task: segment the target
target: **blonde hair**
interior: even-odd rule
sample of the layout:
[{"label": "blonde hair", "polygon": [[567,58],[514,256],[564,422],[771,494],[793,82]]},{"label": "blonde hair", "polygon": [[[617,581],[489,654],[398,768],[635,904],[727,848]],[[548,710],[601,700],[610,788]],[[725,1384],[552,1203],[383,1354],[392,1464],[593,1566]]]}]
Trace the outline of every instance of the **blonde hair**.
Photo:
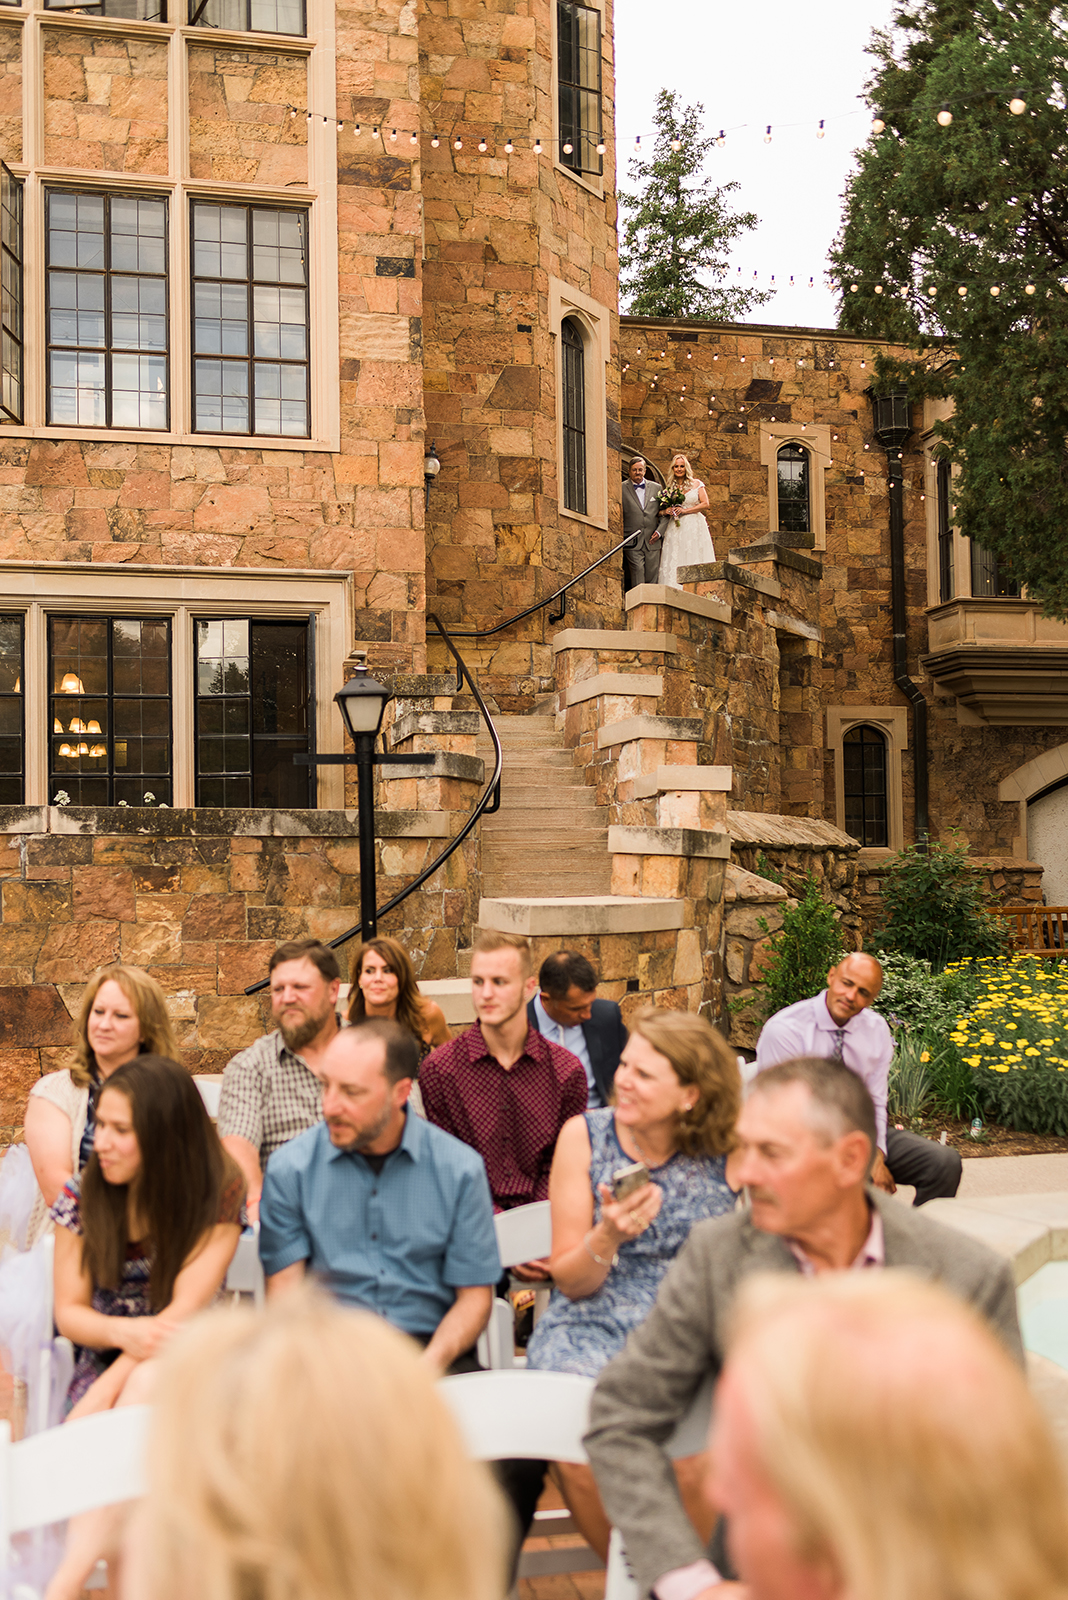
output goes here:
[{"label": "blonde hair", "polygon": [[694,1013],[646,1007],[632,1018],[629,1027],[668,1060],[681,1085],[695,1085],[699,1094],[692,1110],[681,1115],[676,1138],[680,1149],[687,1155],[719,1156],[734,1149],[735,1128],[741,1104],[741,1079],[736,1056],[723,1038],[705,1019]]},{"label": "blonde hair", "polygon": [[157,1600],[352,1600],[498,1600],[506,1587],[504,1507],[488,1470],[467,1458],[455,1423],[412,1343],[375,1315],[340,1307],[316,1290],[301,1288],[262,1311],[222,1309],[198,1317],[174,1342],[162,1365],[149,1451],[149,1488],[137,1547],[144,1561],[143,1590]]},{"label": "blonde hair", "polygon": [[533,970],[533,959],[529,940],[525,937],[505,932],[487,930],[479,934],[473,945],[473,953],[490,953],[505,949],[515,949],[519,954],[524,978],[529,978]]},{"label": "blonde hair", "polygon": [[739,1385],[752,1426],[757,1467],[782,1498],[794,1527],[797,1553],[805,1562],[831,1564],[842,1593],[874,1600],[1051,1600],[1068,1595],[1068,1500],[1060,1457],[1022,1372],[975,1311],[939,1286],[894,1270],[871,1274],[833,1273],[808,1282],[781,1276],[752,1280],[739,1294],[727,1371]]},{"label": "blonde hair", "polygon": [[180,1061],[181,1057],[162,988],[152,977],[138,968],[115,964],[97,970],[86,985],[75,1022],[70,1071],[73,1083],[80,1088],[88,1088],[98,1077],[97,1064],[87,1036],[89,1014],[100,988],[108,981],[116,982],[136,1013],[141,1028],[141,1052]]},{"label": "blonde hair", "polygon": [[690,463],[687,457],[681,452],[676,452],[671,459],[670,465],[673,473],[674,463],[677,459],[684,462],[686,470],[686,477],[685,482],[692,487],[698,481],[695,477]]}]

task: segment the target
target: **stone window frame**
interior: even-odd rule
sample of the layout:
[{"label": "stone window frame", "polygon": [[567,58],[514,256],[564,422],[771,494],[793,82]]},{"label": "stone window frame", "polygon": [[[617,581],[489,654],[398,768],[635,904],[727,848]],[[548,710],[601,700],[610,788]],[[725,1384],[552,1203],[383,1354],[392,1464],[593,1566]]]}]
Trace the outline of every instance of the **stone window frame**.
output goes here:
[{"label": "stone window frame", "polygon": [[605,42],[611,38],[606,21],[607,0],[580,0],[586,7],[599,12],[601,21],[602,79],[601,107],[602,139],[606,146],[602,174],[580,173],[560,162],[558,39],[558,16],[556,0],[551,0],[550,9],[551,37],[551,100],[550,105],[552,162],[554,170],[598,198],[604,198],[612,181],[607,175],[610,156],[606,127],[604,83],[611,82],[612,61],[605,61]]},{"label": "stone window frame", "polygon": [[[46,375],[42,355],[25,362],[23,422],[17,425],[0,419],[0,438],[45,438],[336,453],[341,449],[337,151],[334,7],[326,0],[307,0],[307,36],[268,34],[81,16],[48,10],[38,2],[24,9],[0,7],[0,25],[22,30],[23,98],[23,159],[7,163],[14,177],[23,183],[24,263],[24,337],[27,351],[45,351],[44,254],[44,191],[47,187],[96,188],[112,194],[154,194],[167,198],[169,222],[170,428],[166,431],[46,424]],[[309,290],[312,361],[310,437],[196,433],[192,432],[192,368],[190,202],[193,198],[305,208],[309,212],[310,264]],[[48,166],[44,165],[44,42],[48,29],[163,42],[168,46],[168,173],[145,175]],[[187,173],[188,63],[190,48],[230,47],[247,54],[302,56],[307,62],[307,100],[324,114],[308,123],[308,184],[277,186],[191,178]]]},{"label": "stone window frame", "polygon": [[826,708],[826,748],[834,754],[835,782],[835,819],[838,829],[845,831],[844,762],[844,734],[860,724],[873,726],[887,738],[887,807],[888,845],[877,853],[883,855],[904,849],[904,820],[902,754],[909,748],[909,713],[907,708],[882,705],[840,705]]},{"label": "stone window frame", "polygon": [[784,444],[793,443],[809,452],[810,548],[821,551],[827,549],[825,474],[833,464],[831,448],[831,426],[822,424],[769,421],[762,419],[760,423],[760,459],[767,472],[769,532],[779,533],[778,495],[778,452]]},{"label": "stone window frame", "polygon": [[[315,749],[324,754],[343,753],[343,726],[332,697],[343,686],[344,666],[355,631],[352,575],[291,569],[274,570],[231,568],[221,573],[190,566],[138,569],[119,564],[49,563],[32,566],[3,562],[0,567],[5,612],[24,614],[24,738],[25,804],[48,804],[48,745],[49,741],[47,619],[50,614],[169,616],[172,620],[173,805],[192,808],[195,794],[195,756],[194,617],[247,616],[257,618],[316,617]],[[344,766],[326,764],[318,773],[318,809],[344,809]]]},{"label": "stone window frame", "polygon": [[[557,483],[558,508],[561,516],[604,529],[608,529],[607,365],[611,358],[611,308],[558,279],[549,277],[550,328],[554,345]],[[570,510],[564,503],[563,388],[563,372],[561,326],[565,319],[577,325],[584,339],[587,510],[585,514]]]}]

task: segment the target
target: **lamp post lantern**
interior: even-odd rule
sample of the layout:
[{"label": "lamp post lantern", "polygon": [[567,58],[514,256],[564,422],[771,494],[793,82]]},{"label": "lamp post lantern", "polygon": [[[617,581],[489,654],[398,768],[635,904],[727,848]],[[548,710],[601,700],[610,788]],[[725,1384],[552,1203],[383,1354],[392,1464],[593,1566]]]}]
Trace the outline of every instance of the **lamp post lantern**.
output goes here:
[{"label": "lamp post lantern", "polygon": [[426,508],[429,510],[430,490],[434,480],[440,471],[441,464],[434,443],[430,443],[424,458],[424,470],[425,500]]},{"label": "lamp post lantern", "polygon": [[334,697],[355,747],[355,762],[357,770],[358,835],[362,937],[365,941],[376,936],[377,926],[374,807],[374,744],[380,729],[386,704],[392,697],[391,692],[368,673],[365,651],[355,651],[357,665],[354,674]]}]

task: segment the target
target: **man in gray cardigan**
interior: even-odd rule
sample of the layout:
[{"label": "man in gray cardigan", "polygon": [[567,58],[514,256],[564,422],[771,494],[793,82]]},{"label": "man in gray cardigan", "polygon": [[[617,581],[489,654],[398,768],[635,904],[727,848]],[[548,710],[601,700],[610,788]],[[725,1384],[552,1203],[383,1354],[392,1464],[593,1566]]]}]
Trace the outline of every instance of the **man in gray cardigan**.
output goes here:
[{"label": "man in gray cardigan", "polygon": [[[1016,1360],[1023,1361],[1011,1266],[984,1246],[878,1193],[865,1183],[876,1145],[873,1103],[861,1079],[838,1061],[803,1058],[770,1068],[756,1077],[738,1123],[738,1148],[728,1160],[731,1185],[749,1188],[751,1210],[697,1224],[663,1281],[653,1311],[601,1375],[592,1401],[590,1430],[585,1442],[609,1520],[620,1529],[641,1592],[665,1600],[710,1600],[719,1579],[683,1509],[664,1444],[686,1413],[703,1381],[720,1372],[734,1296],[741,1280],[757,1272],[816,1273],[829,1270],[904,1268],[944,1284],[986,1317]],[[712,1548],[722,1564],[718,1538]]]},{"label": "man in gray cardigan", "polygon": [[643,458],[635,455],[628,464],[628,475],[622,486],[622,517],[624,535],[634,535],[624,549],[625,586],[627,590],[644,583],[655,583],[658,578],[662,547],[658,530],[659,512],[659,491],[656,485],[646,479],[646,464]]}]

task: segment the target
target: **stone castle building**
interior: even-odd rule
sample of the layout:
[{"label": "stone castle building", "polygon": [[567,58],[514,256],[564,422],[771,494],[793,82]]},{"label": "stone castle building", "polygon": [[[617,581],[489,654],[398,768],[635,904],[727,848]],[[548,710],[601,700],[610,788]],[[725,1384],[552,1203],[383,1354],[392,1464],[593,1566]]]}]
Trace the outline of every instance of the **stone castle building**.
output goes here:
[{"label": "stone castle building", "polygon": [[[355,793],[344,766],[307,763],[345,748],[334,699],[360,649],[393,689],[383,747],[433,760],[378,772],[379,904],[427,867],[463,826],[492,769],[488,733],[439,633],[449,629],[505,740],[502,803],[382,926],[406,940],[426,981],[455,986],[477,925],[523,929],[541,950],[579,941],[599,962],[607,995],[713,1010],[759,966],[759,920],[783,895],[760,876],[762,860],[818,871],[855,927],[857,870],[916,835],[916,699],[927,703],[926,763],[931,831],[956,827],[1021,896],[1040,892],[1027,854],[1060,865],[1064,635],[957,535],[919,411],[902,446],[906,691],[894,662],[887,464],[866,399],[873,349],[830,332],[618,319],[612,0],[99,0],[54,6],[0,3],[0,1124],[17,1127],[28,1083],[62,1058],[80,988],[93,967],[118,958],[148,968],[166,989],[192,1066],[213,1071],[263,1027],[263,999],[247,995],[279,938],[347,933],[359,902]],[[660,472],[682,447],[708,486],[717,563],[690,571],[681,591],[648,584],[624,598],[619,556],[510,627],[618,543],[621,464],[638,448]]]}]

